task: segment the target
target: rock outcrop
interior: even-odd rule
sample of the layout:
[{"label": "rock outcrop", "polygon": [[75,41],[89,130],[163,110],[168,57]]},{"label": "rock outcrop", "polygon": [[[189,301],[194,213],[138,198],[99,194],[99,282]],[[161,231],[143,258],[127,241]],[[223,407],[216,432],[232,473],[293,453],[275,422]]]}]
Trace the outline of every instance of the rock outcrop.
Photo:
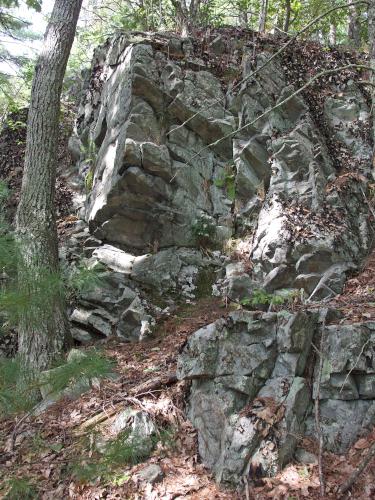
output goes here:
[{"label": "rock outcrop", "polygon": [[[194,333],[179,359],[179,378],[192,381],[188,405],[189,415],[198,432],[201,457],[220,480],[234,482],[252,468],[270,476],[290,459],[302,435],[315,433],[311,415],[314,400],[319,397],[323,432],[328,449],[342,452],[375,420],[374,324],[345,325],[324,323],[325,311],[274,312],[273,295],[298,297],[306,304],[331,298],[342,291],[347,274],[355,270],[371,248],[370,206],[367,200],[372,173],[372,147],[368,132],[370,111],[364,90],[355,83],[355,74],[350,71],[317,84],[318,98],[312,103],[310,94],[298,93],[282,56],[270,59],[275,50],[273,40],[258,39],[256,48],[253,36],[233,40],[224,33],[208,34],[203,42],[159,34],[118,35],[96,50],[77,121],[76,136],[70,140],[87,197],[79,215],[86,221],[65,253],[69,260],[83,253],[91,267],[100,264],[104,284],[82,295],[71,315],[74,337],[82,343],[113,334],[127,341],[141,340],[152,334],[155,318],[171,311],[176,303],[215,293],[252,308],[259,306],[265,311],[239,311]],[[318,366],[312,345],[323,335],[325,351],[320,387],[317,391]],[[313,68],[299,79],[300,83],[317,69]]]},{"label": "rock outcrop", "polygon": [[[304,435],[316,436],[315,422],[312,416],[314,399],[320,398],[321,425],[326,449],[342,454],[361,435],[370,431],[375,422],[374,350],[374,323],[321,326],[328,310],[322,310],[320,316],[316,312],[268,313],[242,311],[231,313],[227,320],[220,320],[196,332],[190,339],[179,359],[178,378],[192,381],[188,415],[198,432],[200,454],[205,464],[212,468],[218,480],[235,482],[251,470],[259,475],[273,475],[292,458],[296,447]],[[319,360],[314,356],[313,338],[324,334],[324,360],[319,393],[317,387]]]}]

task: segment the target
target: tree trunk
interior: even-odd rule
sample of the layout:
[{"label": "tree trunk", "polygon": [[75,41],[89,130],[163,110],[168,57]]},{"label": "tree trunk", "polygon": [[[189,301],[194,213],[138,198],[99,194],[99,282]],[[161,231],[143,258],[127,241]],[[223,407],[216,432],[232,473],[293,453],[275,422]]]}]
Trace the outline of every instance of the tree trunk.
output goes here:
[{"label": "tree trunk", "polygon": [[266,24],[268,9],[268,0],[261,0],[260,14],[259,17],[259,32],[263,33],[265,32]]},{"label": "tree trunk", "polygon": [[286,0],[285,3],[285,17],[284,21],[283,30],[285,33],[288,33],[290,25],[291,15],[291,0]]},{"label": "tree trunk", "polygon": [[[360,5],[350,5],[349,8],[348,31],[348,37],[351,47],[356,48],[354,49],[359,49],[361,45],[361,36],[360,13]],[[348,4],[352,2],[352,0],[348,0]]]},{"label": "tree trunk", "polygon": [[[25,163],[21,193],[16,219],[20,258],[19,275],[20,287],[26,280],[30,296],[47,292],[41,288],[45,276],[57,276],[59,271],[58,248],[54,201],[57,160],[57,149],[61,91],[64,74],[74,37],[82,0],[56,0],[44,38],[43,47],[37,62],[32,86],[27,128]],[[39,321],[30,323],[27,313],[22,316],[19,326],[19,352],[25,367],[35,372],[47,368],[52,360],[58,356],[69,342],[69,332],[64,298],[60,287],[52,284],[45,307],[40,307]]]},{"label": "tree trunk", "polygon": [[331,24],[330,27],[328,38],[329,39],[329,43],[331,46],[335,46],[337,42],[337,29],[335,24]]},{"label": "tree trunk", "polygon": [[[369,0],[368,13],[368,33],[369,47],[370,65],[373,70],[370,75],[370,80],[374,86],[375,84],[375,0]],[[372,101],[372,115],[373,137],[373,142],[375,147],[375,89],[372,85],[371,89]],[[374,147],[373,165],[375,168],[375,149]]]},{"label": "tree trunk", "polygon": [[200,11],[200,0],[172,0],[172,4],[176,11],[177,24],[182,36],[187,36],[192,33],[197,24],[198,19]]},{"label": "tree trunk", "polygon": [[241,28],[247,28],[248,26],[248,13],[246,7],[240,7],[239,10],[239,24]]}]

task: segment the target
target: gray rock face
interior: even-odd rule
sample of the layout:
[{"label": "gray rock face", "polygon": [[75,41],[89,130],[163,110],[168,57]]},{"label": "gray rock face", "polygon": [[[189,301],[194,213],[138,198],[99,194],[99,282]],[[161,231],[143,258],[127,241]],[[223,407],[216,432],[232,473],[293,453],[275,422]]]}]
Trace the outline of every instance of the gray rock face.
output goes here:
[{"label": "gray rock face", "polygon": [[[311,368],[313,335],[319,333],[318,313],[266,313],[241,311],[230,314],[227,320],[220,320],[197,331],[189,340],[178,360],[178,378],[192,381],[187,415],[198,430],[199,450],[204,463],[213,470],[218,480],[234,483],[254,464],[261,464],[263,474],[272,475],[292,458],[301,435],[316,435],[313,418],[309,417],[316,394],[316,389],[311,393],[305,374]],[[373,363],[374,324],[368,323],[345,326],[333,325],[325,328],[324,362],[320,387],[321,422],[326,449],[342,453],[362,434],[375,424],[374,370]],[[315,371],[316,388],[317,365]]]},{"label": "gray rock face", "polygon": [[[85,148],[94,143],[94,165],[91,169],[93,178],[92,189],[87,199],[86,216],[92,232],[98,237],[113,244],[148,252],[155,245],[161,247],[194,245],[194,237],[191,231],[192,225],[202,211],[214,215],[216,224],[227,227],[230,235],[231,220],[230,216],[231,202],[212,180],[225,174],[225,160],[217,155],[226,150],[227,144],[223,144],[217,153],[208,151],[191,160],[206,144],[221,134],[231,132],[236,125],[233,115],[225,112],[220,104],[224,97],[219,81],[208,71],[181,71],[181,67],[169,60],[167,55],[153,49],[152,44],[121,36],[110,42],[105,51],[101,50],[96,53],[95,66],[100,67],[103,83],[99,92],[90,93],[81,106],[78,129],[78,134]],[[210,111],[201,113],[189,122],[189,128],[177,126],[196,112],[196,106],[210,107]],[[87,158],[83,157],[80,164],[84,175],[87,171]]]},{"label": "gray rock face", "polygon": [[217,252],[209,256],[205,255],[201,250],[190,248],[174,248],[164,249],[152,254],[134,255],[106,243],[95,248],[91,257],[83,260],[87,266],[98,270],[99,282],[96,286],[80,293],[79,302],[70,315],[72,337],[82,343],[89,343],[101,338],[115,336],[127,341],[135,341],[144,340],[151,335],[155,324],[154,315],[175,301],[191,301],[197,297],[211,295],[211,287],[223,265],[224,256]]},{"label": "gray rock face", "polygon": [[[257,117],[293,94],[294,88],[288,83],[280,60],[275,59],[254,77],[248,77],[270,57],[266,51],[258,54],[254,64],[252,51],[243,47],[242,77],[248,80],[233,93],[229,84],[224,91],[223,82],[194,57],[192,44],[164,34],[156,41],[146,35],[120,35],[109,41],[95,52],[93,64],[95,73],[80,107],[75,142],[81,141],[80,172],[91,179],[87,199],[85,216],[95,237],[112,245],[112,251],[107,244],[93,253],[114,270],[126,273],[133,267],[137,276],[135,256],[175,247],[195,247],[199,241],[195,224],[203,217],[213,222],[209,238],[214,246],[235,235],[238,228],[251,228],[254,232],[249,256],[254,266],[252,276],[232,277],[228,284],[229,293],[239,300],[255,282],[269,292],[281,289],[302,289],[314,301],[340,292],[347,272],[355,268],[369,248],[368,204],[363,200],[368,176],[371,172],[371,146],[363,131],[369,120],[369,109],[359,88],[352,81],[342,89],[333,88],[323,104],[323,114],[331,137],[350,154],[352,163],[359,166],[355,176],[347,177],[345,189],[337,188],[336,181],[341,185],[326,143],[300,94],[256,121]],[[151,268],[158,265],[157,253],[149,262]],[[129,251],[129,255],[115,253],[117,247]],[[170,55],[179,47],[177,59]],[[191,64],[186,68],[178,57]],[[177,263],[172,259],[172,269]]]},{"label": "gray rock face", "polygon": [[150,464],[144,468],[137,474],[137,478],[140,482],[154,484],[161,481],[163,479],[164,475],[163,471],[162,470],[159,465],[155,464]]},{"label": "gray rock face", "polygon": [[[309,393],[306,381],[302,378],[311,346],[311,339],[318,320],[316,314],[265,313],[240,311],[230,314],[228,320],[220,320],[196,332],[189,340],[178,361],[178,378],[192,380],[191,394],[189,402],[189,417],[199,432],[199,449],[203,460],[215,473],[218,479],[232,482],[241,477],[256,451],[265,447],[267,440],[275,441],[273,432],[278,431],[278,444],[272,455],[277,466],[285,463],[292,457],[297,440],[295,436],[304,432],[303,421],[309,404]],[[256,397],[258,402],[268,402],[282,409],[283,421],[275,421],[275,429],[271,428],[263,436],[259,429],[259,421],[268,422],[258,418],[255,410],[249,415],[242,413],[247,404],[254,401]],[[270,468],[270,463],[265,460],[264,469]]]}]

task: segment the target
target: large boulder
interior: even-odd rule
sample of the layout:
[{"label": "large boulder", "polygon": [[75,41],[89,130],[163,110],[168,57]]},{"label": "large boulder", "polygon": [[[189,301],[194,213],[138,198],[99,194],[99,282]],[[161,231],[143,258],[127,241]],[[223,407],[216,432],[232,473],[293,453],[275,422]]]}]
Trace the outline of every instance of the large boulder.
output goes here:
[{"label": "large boulder", "polygon": [[[218,480],[235,483],[252,468],[260,475],[273,475],[291,459],[302,435],[316,436],[315,423],[312,410],[315,398],[320,397],[321,422],[325,449],[342,453],[375,424],[374,362],[372,348],[375,330],[373,322],[351,325],[331,325],[323,328],[322,318],[327,315],[327,310],[322,310],[320,316],[317,312],[269,313],[238,311],[195,332],[187,343],[178,360],[178,378],[191,381],[187,414],[198,431],[199,452],[205,464],[212,469]],[[317,390],[319,358],[313,370],[312,344],[323,334],[324,359],[319,394]],[[314,371],[313,391],[306,375]]]},{"label": "large boulder", "polygon": [[309,392],[307,382],[303,377],[311,347],[312,337],[317,324],[317,315],[308,313],[266,313],[239,311],[230,314],[227,320],[222,319],[197,331],[189,340],[178,360],[178,375],[180,379],[192,381],[188,413],[193,424],[198,430],[199,450],[205,464],[211,468],[219,480],[234,482],[241,477],[252,458],[270,440],[276,443],[269,461],[263,460],[263,471],[269,471],[283,465],[292,457],[297,441],[296,436],[304,432],[304,419],[309,401]]}]

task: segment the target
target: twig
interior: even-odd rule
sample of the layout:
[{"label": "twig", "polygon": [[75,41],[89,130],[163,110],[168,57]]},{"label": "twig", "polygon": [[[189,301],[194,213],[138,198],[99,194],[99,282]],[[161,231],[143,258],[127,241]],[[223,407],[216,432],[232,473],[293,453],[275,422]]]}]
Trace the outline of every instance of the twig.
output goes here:
[{"label": "twig", "polygon": [[136,386],[129,391],[129,394],[138,397],[142,393],[152,391],[159,388],[168,386],[173,384],[177,382],[177,377],[175,372],[172,372],[160,377],[154,379],[148,380],[140,385]]},{"label": "twig", "polygon": [[366,346],[370,341],[370,339],[368,339],[363,345],[361,350],[353,366],[347,374],[341,387],[340,392],[340,393],[342,392],[347,381],[349,377],[353,371],[356,367],[363,353]]},{"label": "twig", "polygon": [[21,417],[19,421],[16,423],[11,435],[10,451],[14,451],[15,443],[16,441],[18,428],[20,427],[21,423],[25,421],[26,419],[32,415],[33,411],[33,409],[32,409]]},{"label": "twig", "polygon": [[250,500],[249,487],[247,475],[246,474],[243,476],[243,480],[245,485],[245,494],[246,500]]},{"label": "twig", "polygon": [[315,397],[315,402],[314,406],[315,412],[315,425],[318,438],[319,445],[318,460],[318,468],[320,488],[320,498],[324,498],[325,494],[325,487],[323,471],[323,436],[320,421],[320,389],[323,366],[323,357],[325,337],[325,327],[326,315],[325,313],[322,323],[321,328],[320,351],[319,364],[317,378],[317,385]]},{"label": "twig", "polygon": [[340,494],[344,494],[353,486],[355,482],[367,466],[375,456],[375,441],[369,449],[367,454],[360,464],[344,483],[340,486],[339,491]]},{"label": "twig", "polygon": [[366,203],[368,206],[371,213],[375,220],[375,213],[373,208],[369,202],[367,197],[366,196],[362,187],[361,186],[361,191]]},{"label": "twig", "polygon": [[311,343],[311,344],[313,348],[320,357],[322,357],[322,353],[321,352],[316,346],[314,343]]}]

